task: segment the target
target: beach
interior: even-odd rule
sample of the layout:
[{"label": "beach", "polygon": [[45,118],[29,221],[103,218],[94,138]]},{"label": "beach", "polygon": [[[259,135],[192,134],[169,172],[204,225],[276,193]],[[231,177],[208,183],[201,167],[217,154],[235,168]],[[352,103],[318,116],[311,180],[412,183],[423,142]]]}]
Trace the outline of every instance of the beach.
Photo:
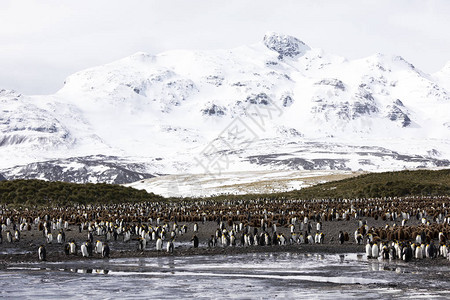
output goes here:
[{"label": "beach", "polygon": [[[123,236],[119,235],[116,240],[106,241],[106,235],[97,235],[93,231],[94,244],[98,241],[107,242],[110,248],[110,258],[144,257],[181,256],[206,255],[227,255],[249,253],[268,253],[279,252],[336,254],[341,253],[365,253],[365,240],[360,244],[355,243],[354,232],[358,229],[360,220],[375,228],[387,225],[391,226],[397,222],[371,218],[361,219],[323,221],[320,232],[324,235],[324,243],[300,243],[290,240],[292,228],[288,225],[276,227],[276,234],[286,236],[286,244],[257,245],[243,246],[241,242],[242,232],[236,232],[236,245],[221,245],[219,241],[216,246],[208,247],[208,241],[216,232],[219,227],[218,222],[198,222],[198,232],[193,231],[195,222],[181,222],[176,224],[180,227],[186,224],[187,232],[182,234],[177,234],[174,240],[174,249],[172,253],[167,252],[166,245],[168,238],[162,241],[162,251],[156,251],[155,240],[148,241],[144,249],[139,251],[139,241],[137,235],[132,235],[130,241],[123,242]],[[4,241],[0,245],[0,262],[4,265],[14,263],[39,261],[38,256],[38,249],[42,244],[46,249],[46,261],[53,262],[60,262],[76,260],[102,259],[102,254],[94,252],[91,257],[83,257],[79,249],[80,245],[88,239],[88,229],[79,232],[79,226],[71,225],[65,231],[65,242],[61,244],[57,243],[55,232],[52,243],[47,243],[42,231],[39,231],[34,224],[30,230],[21,231],[20,240],[8,243],[5,238],[5,232],[2,233]],[[74,240],[78,248],[77,254],[64,254],[64,244]],[[338,237],[340,231],[347,232],[350,239],[341,244]],[[192,239],[195,234],[199,240],[199,246],[194,248]],[[316,232],[316,221],[312,227],[310,233],[313,237]],[[298,236],[300,224],[295,224],[294,231]],[[273,235],[273,228],[267,228],[266,232],[271,236]],[[410,224],[420,224],[419,220],[411,219]],[[447,265],[449,260],[438,260]],[[173,227],[174,222],[168,222],[168,226]],[[158,226],[155,224],[145,224],[149,226]],[[256,228],[259,234],[262,228]],[[306,223],[303,228],[308,228]],[[227,225],[227,230],[232,230]],[[252,226],[251,231],[256,230]]]}]

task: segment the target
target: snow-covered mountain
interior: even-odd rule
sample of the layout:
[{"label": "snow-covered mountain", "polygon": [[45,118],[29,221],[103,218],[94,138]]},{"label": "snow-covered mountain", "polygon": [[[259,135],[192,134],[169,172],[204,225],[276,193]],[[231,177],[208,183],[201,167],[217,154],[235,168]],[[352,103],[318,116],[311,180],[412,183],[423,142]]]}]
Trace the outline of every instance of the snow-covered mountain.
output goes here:
[{"label": "snow-covered mountain", "polygon": [[364,170],[368,171],[397,170],[406,168],[445,167],[450,165],[450,62],[437,74],[425,74],[401,57],[378,54],[362,59],[350,60],[308,46],[297,38],[268,32],[260,43],[229,50],[203,51],[170,51],[155,55],[138,53],[115,62],[75,73],[67,78],[63,88],[54,95],[28,96],[6,90],[0,90],[1,113],[0,118],[0,172],[7,178],[41,178],[79,182],[103,182],[125,183],[151,177],[159,174],[210,173],[218,177],[221,172],[279,170]]}]

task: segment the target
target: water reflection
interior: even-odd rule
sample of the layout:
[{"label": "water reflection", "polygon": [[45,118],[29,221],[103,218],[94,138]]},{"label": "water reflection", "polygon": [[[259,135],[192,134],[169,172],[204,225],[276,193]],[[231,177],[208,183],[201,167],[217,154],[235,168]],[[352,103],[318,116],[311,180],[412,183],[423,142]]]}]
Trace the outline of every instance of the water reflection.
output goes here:
[{"label": "water reflection", "polygon": [[[420,269],[420,275],[413,264],[404,264],[400,262],[364,259],[363,255],[351,254],[256,253],[251,254],[180,257],[175,256],[148,258],[127,258],[92,261],[74,261],[54,263],[19,264],[0,271],[0,290],[6,298],[16,298],[38,294],[40,298],[51,297],[63,290],[69,294],[80,294],[79,287],[83,284],[83,290],[98,291],[95,297],[102,298],[113,289],[117,298],[132,295],[136,298],[164,298],[168,295],[178,298],[216,298],[221,295],[237,298],[267,298],[274,294],[286,298],[344,298],[377,299],[415,296],[425,294],[427,298],[436,298],[448,294],[448,277],[430,279],[437,271],[448,272],[449,268],[432,265]],[[433,285],[433,291],[427,288]],[[16,286],[27,287],[22,289]],[[13,276],[14,280],[8,280]]]},{"label": "water reflection", "polygon": [[169,257],[168,259],[168,263],[169,269],[174,270],[175,270],[175,261],[174,257]]},{"label": "water reflection", "polygon": [[89,274],[98,274],[105,275],[109,273],[109,270],[105,269],[94,269],[86,268],[88,269],[78,268],[71,268],[69,269],[64,269],[64,271],[67,271],[72,273]]},{"label": "water reflection", "polygon": [[374,272],[381,272],[383,271],[394,272],[398,274],[404,273],[408,273],[402,267],[396,264],[391,264],[392,262],[371,261],[370,261],[368,265],[368,270]]},{"label": "water reflection", "polygon": [[139,258],[138,261],[137,265],[140,267],[145,267],[146,265],[146,259],[144,258]]}]

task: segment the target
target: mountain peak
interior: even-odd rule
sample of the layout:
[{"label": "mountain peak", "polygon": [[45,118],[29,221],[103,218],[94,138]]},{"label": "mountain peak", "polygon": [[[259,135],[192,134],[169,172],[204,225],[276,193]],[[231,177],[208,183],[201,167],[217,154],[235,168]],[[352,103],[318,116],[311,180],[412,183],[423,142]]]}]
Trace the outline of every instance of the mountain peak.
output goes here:
[{"label": "mountain peak", "polygon": [[266,47],[270,49],[279,53],[279,58],[281,59],[286,56],[289,57],[294,57],[304,55],[307,51],[312,49],[304,43],[298,39],[292,36],[287,35],[283,35],[275,32],[269,32],[265,34],[263,41]]},{"label": "mountain peak", "polygon": [[[360,170],[371,171],[450,166],[450,102],[449,97],[450,85],[449,68],[431,77],[415,69],[401,57],[380,54],[348,61],[315,48],[311,49],[295,37],[269,32],[258,44],[227,50],[173,50],[153,55],[140,52],[113,62],[81,71],[69,76],[65,87],[55,95],[25,96],[20,98],[17,92],[0,89],[0,156],[8,158],[0,161],[0,179],[34,178],[80,182],[107,182],[122,183],[149,178],[152,174],[205,173],[213,176],[238,171],[242,173],[256,170],[262,180],[266,180],[270,170]],[[185,180],[179,177],[173,184],[157,186],[159,190],[176,189]],[[231,175],[241,181],[240,175]]]},{"label": "mountain peak", "polygon": [[150,62],[154,60],[154,56],[151,55],[145,52],[138,52],[126,58],[131,60],[145,62],[150,61]]}]

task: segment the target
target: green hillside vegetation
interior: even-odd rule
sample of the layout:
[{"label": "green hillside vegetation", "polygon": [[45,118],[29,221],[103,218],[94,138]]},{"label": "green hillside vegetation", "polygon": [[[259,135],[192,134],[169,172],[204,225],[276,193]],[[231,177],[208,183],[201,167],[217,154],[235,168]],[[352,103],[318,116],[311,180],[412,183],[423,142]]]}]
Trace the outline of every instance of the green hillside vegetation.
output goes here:
[{"label": "green hillside vegetation", "polygon": [[[427,170],[373,173],[363,175],[338,181],[330,182],[299,190],[287,192],[270,194],[224,195],[208,198],[210,200],[220,201],[228,199],[254,199],[258,198],[279,199],[358,198],[392,197],[413,196],[421,195],[426,196],[433,195],[450,196],[450,169],[435,171]],[[39,180],[0,181],[0,203],[24,206],[39,206],[85,204],[105,204],[131,202],[197,200],[197,198],[172,198],[168,199],[145,191],[122,186],[101,183],[97,184],[79,184],[60,182],[51,182]]]},{"label": "green hillside vegetation", "polygon": [[237,196],[223,195],[210,198],[219,201],[231,198],[236,199],[253,199],[257,198],[276,199],[316,199],[323,198],[340,199],[363,198],[392,197],[417,196],[434,196],[438,195],[443,196],[450,196],[450,169],[436,171],[426,170],[404,171],[395,172],[373,173],[366,174],[346,179],[319,184],[308,188],[286,192],[267,194],[235,195]]},{"label": "green hillside vegetation", "polygon": [[155,201],[165,200],[163,197],[145,191],[122,186],[102,183],[92,184],[80,184],[61,182],[53,182],[38,180],[15,180],[11,181],[0,181],[0,203],[24,206],[32,206],[36,205],[41,206],[83,204],[96,204],[117,203],[132,202]]},{"label": "green hillside vegetation", "polygon": [[310,199],[315,198],[363,198],[386,197],[417,196],[421,195],[425,196],[434,195],[450,195],[450,169],[436,171],[424,170],[377,173],[372,173],[359,176],[338,181],[321,184],[300,190],[293,191],[279,194],[285,197],[294,198]]}]

